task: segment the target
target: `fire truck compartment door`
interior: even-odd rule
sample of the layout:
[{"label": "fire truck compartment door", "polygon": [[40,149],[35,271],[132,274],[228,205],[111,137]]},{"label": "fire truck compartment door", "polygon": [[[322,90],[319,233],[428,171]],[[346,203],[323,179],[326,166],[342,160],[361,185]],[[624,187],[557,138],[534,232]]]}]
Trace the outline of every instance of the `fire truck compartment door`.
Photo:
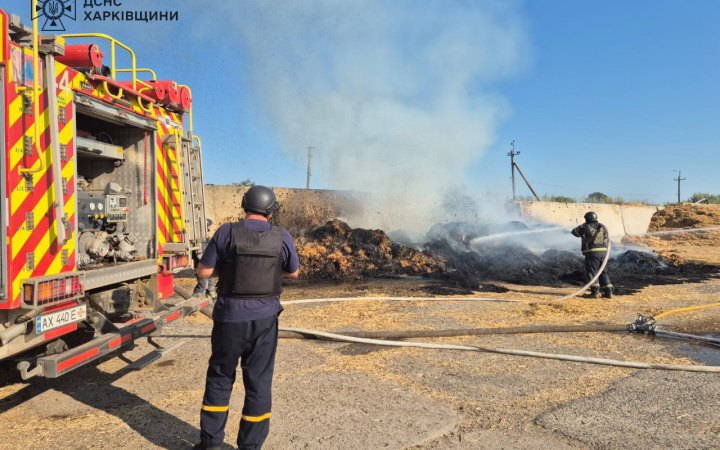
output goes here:
[{"label": "fire truck compartment door", "polygon": [[120,125],[130,125],[149,130],[153,130],[156,128],[155,121],[126,110],[91,97],[87,95],[75,92],[75,102],[78,113],[95,117]]}]

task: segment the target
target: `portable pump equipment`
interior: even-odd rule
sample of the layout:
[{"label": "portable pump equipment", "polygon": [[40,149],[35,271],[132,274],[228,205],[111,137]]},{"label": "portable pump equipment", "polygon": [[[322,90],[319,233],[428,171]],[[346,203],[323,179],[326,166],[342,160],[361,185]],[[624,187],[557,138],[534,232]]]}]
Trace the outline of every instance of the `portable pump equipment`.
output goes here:
[{"label": "portable pump equipment", "polygon": [[[138,67],[133,49],[106,34],[39,35],[36,19],[31,28],[22,24],[19,18],[0,9],[0,142],[3,156],[0,160],[0,237],[7,243],[0,255],[0,361],[17,360],[23,378],[34,376],[58,377],[104,355],[118,351],[167,324],[208,305],[208,299],[182,298],[174,294],[174,273],[192,267],[194,258],[202,252],[207,240],[200,138],[193,132],[191,88],[166,80],[157,80],[154,70]],[[131,67],[117,67],[116,52],[125,51]],[[106,60],[102,47],[109,47],[110,61]]]}]

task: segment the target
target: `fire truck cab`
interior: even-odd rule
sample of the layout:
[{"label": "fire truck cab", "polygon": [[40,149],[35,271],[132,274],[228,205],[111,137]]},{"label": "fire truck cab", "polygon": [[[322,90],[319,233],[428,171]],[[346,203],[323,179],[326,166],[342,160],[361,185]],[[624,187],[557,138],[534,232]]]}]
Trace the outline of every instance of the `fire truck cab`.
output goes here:
[{"label": "fire truck cab", "polygon": [[[39,35],[35,19],[32,29],[21,23],[19,17],[0,10],[0,165],[0,234],[6,245],[0,256],[0,361],[15,359],[24,378],[35,376],[58,377],[104,355],[118,351],[167,324],[208,305],[208,300],[174,295],[174,274],[193,265],[193,259],[203,250],[207,237],[200,138],[192,130],[192,97],[190,87],[158,78],[152,69],[138,67],[133,50],[118,40],[103,34]],[[123,53],[131,67],[118,67],[117,53]],[[109,49],[111,57],[107,62],[102,49]]]}]

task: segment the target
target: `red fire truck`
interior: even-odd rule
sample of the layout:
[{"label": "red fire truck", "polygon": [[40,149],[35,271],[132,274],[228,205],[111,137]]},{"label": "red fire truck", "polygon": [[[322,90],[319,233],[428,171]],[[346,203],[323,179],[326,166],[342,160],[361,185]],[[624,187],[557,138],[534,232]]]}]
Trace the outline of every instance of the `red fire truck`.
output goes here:
[{"label": "red fire truck", "polygon": [[[151,335],[163,326],[209,305],[207,299],[175,296],[174,274],[193,265],[193,254],[200,252],[207,239],[200,138],[192,130],[192,98],[190,88],[170,80],[158,79],[153,69],[138,67],[133,50],[119,41],[104,34],[39,35],[35,19],[32,28],[21,23],[19,17],[0,10],[0,147],[0,234],[6,245],[0,256],[0,362],[15,360],[24,379],[33,376],[58,377],[103,356],[126,349],[138,338]],[[129,67],[118,67],[121,54]],[[108,62],[102,49],[111,54]]]}]

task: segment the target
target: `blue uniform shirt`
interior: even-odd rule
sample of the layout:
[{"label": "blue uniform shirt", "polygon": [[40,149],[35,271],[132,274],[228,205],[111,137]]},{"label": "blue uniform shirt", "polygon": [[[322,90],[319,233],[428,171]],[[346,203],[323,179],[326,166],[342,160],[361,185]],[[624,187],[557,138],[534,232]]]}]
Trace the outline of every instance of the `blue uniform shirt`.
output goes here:
[{"label": "blue uniform shirt", "polygon": [[[227,323],[249,321],[263,318],[280,313],[283,309],[280,303],[279,296],[266,298],[239,298],[219,296],[214,306],[213,321]],[[222,261],[230,257],[231,249],[231,243],[232,223],[225,223],[214,234],[203,254],[201,262],[204,266],[219,269]],[[283,230],[283,272],[292,273],[299,269],[299,258],[292,238],[287,230]],[[270,223],[260,220],[244,220],[245,230],[258,232],[269,231],[271,227]]]}]

